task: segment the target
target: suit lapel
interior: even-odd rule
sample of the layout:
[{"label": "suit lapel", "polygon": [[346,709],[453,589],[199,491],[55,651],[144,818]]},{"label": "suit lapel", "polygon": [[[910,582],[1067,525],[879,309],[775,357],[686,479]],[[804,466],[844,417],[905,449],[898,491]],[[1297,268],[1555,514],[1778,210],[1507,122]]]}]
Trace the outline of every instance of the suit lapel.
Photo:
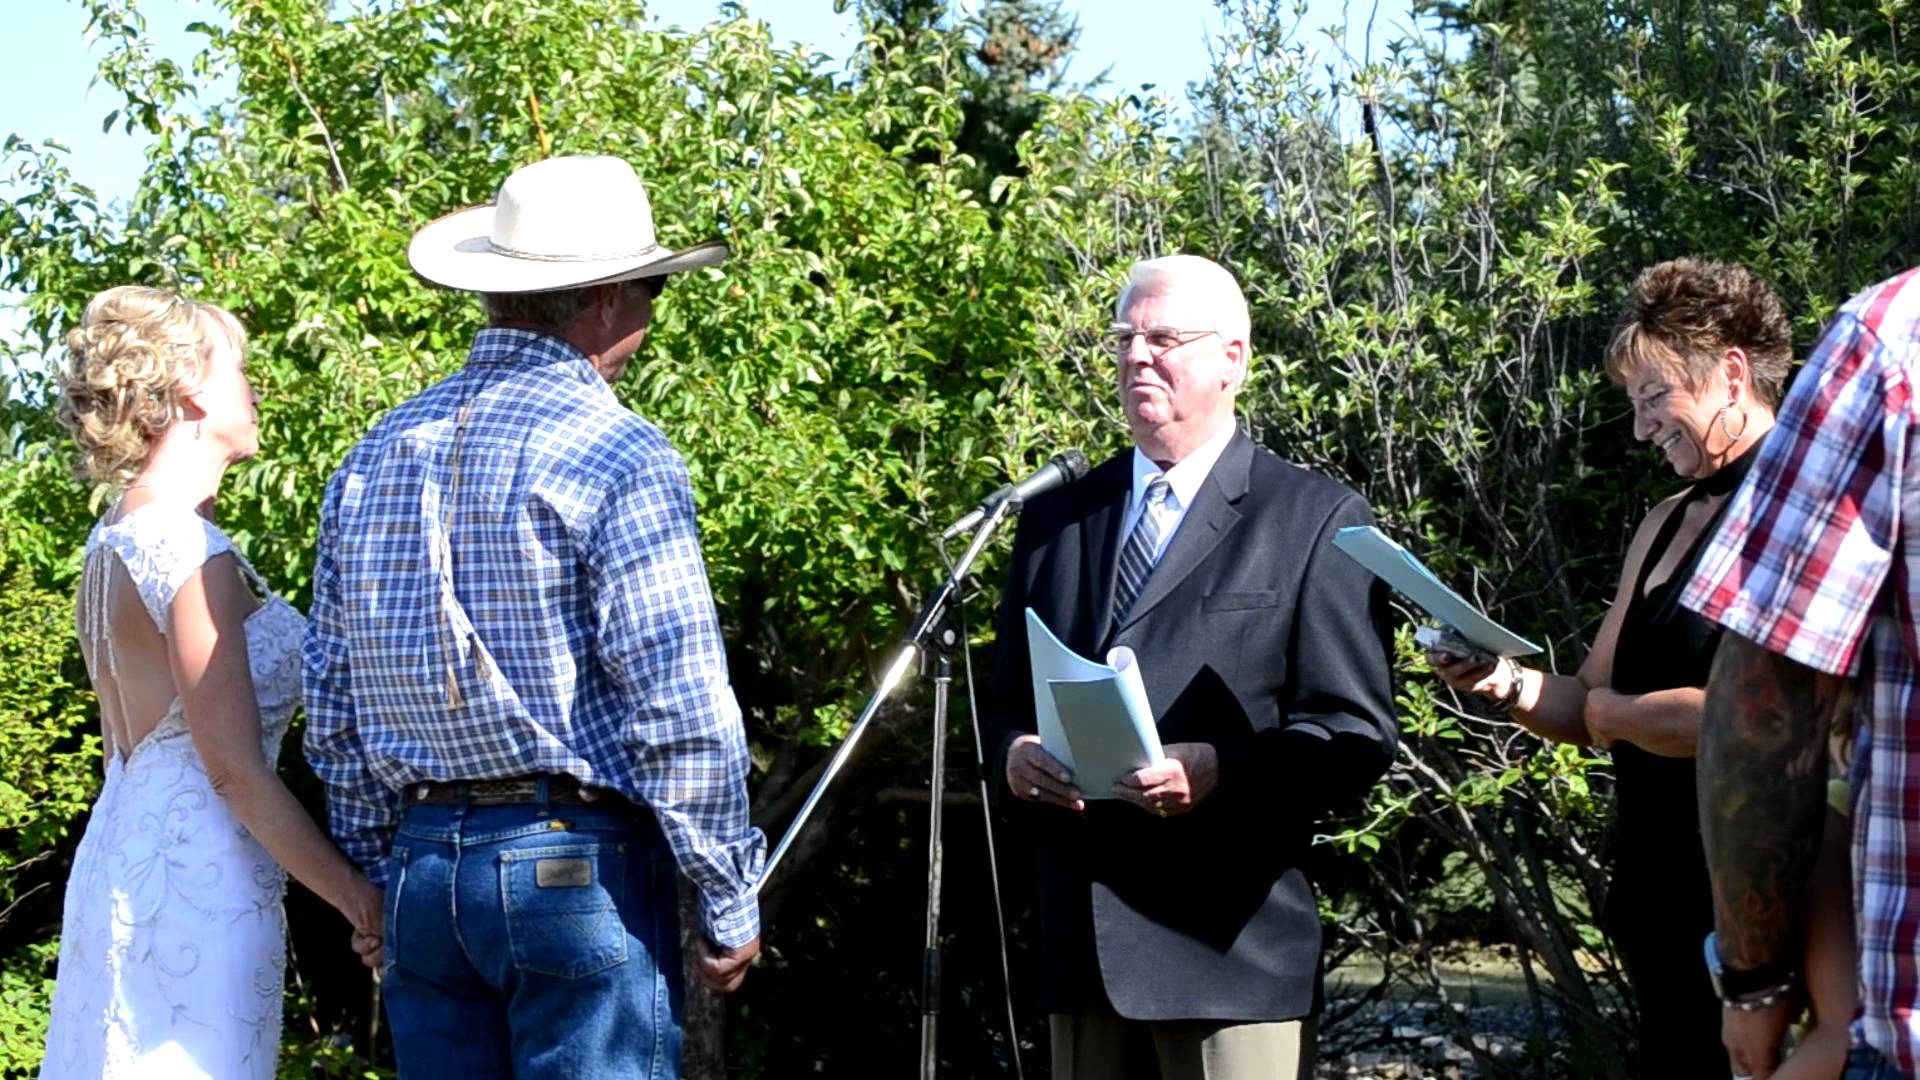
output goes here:
[{"label": "suit lapel", "polygon": [[[1109,640],[1139,620],[1161,602],[1205,560],[1241,518],[1234,505],[1248,491],[1253,448],[1250,438],[1237,431],[1196,493],[1194,501],[1149,576],[1123,622],[1115,626]],[[1111,603],[1112,585],[1109,573],[1108,596]]]},{"label": "suit lapel", "polygon": [[1087,595],[1095,635],[1103,635],[1111,622],[1119,548],[1118,534],[1131,492],[1131,451],[1115,460],[1121,462],[1106,479],[1108,490],[1098,496],[1098,506],[1081,521],[1082,536],[1081,547],[1084,559],[1083,581],[1087,583]]}]

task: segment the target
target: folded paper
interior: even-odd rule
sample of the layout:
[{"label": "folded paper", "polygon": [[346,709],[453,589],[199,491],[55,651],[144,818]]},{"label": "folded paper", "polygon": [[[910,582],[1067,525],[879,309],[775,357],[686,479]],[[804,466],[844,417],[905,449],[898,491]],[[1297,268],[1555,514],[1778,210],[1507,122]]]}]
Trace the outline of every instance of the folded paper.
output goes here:
[{"label": "folded paper", "polygon": [[1043,747],[1072,771],[1074,786],[1088,799],[1114,798],[1111,788],[1121,778],[1162,760],[1163,755],[1137,658],[1131,649],[1121,645],[1108,652],[1105,664],[1084,658],[1062,644],[1036,613],[1026,610],[1036,720]]},{"label": "folded paper", "polygon": [[1392,587],[1435,621],[1489,656],[1512,657],[1541,652],[1541,647],[1501,626],[1442,582],[1419,560],[1375,527],[1356,526],[1337,529],[1332,544]]}]

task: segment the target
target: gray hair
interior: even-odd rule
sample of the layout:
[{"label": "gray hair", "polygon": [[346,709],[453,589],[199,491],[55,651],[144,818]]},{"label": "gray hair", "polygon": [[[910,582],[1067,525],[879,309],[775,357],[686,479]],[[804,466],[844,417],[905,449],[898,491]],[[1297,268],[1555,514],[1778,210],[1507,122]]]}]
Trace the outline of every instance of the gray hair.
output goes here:
[{"label": "gray hair", "polygon": [[1129,281],[1116,302],[1116,317],[1122,315],[1135,292],[1178,292],[1205,297],[1213,325],[1183,329],[1218,331],[1227,340],[1250,344],[1251,324],[1249,307],[1239,284],[1231,273],[1214,261],[1196,255],[1172,255],[1137,262],[1131,267]]},{"label": "gray hair", "polygon": [[590,306],[594,296],[594,289],[587,287],[541,292],[481,293],[480,299],[490,321],[495,324],[508,323],[529,325],[545,329],[560,329],[569,325]]},{"label": "gray hair", "polygon": [[[492,324],[510,323],[527,325],[548,330],[561,330],[570,325],[592,305],[598,284],[573,288],[538,292],[480,293],[480,300]],[[656,297],[665,280],[661,278],[638,278],[616,283],[616,287],[624,291],[643,287],[651,290]]]}]

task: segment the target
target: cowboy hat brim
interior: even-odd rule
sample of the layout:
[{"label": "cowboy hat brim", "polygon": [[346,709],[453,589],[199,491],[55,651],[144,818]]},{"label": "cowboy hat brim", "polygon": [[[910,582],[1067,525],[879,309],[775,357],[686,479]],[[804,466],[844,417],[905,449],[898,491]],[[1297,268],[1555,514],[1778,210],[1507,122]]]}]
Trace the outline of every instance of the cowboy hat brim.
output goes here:
[{"label": "cowboy hat brim", "polygon": [[645,252],[617,256],[553,259],[505,254],[495,249],[491,240],[495,206],[485,205],[449,213],[419,230],[408,245],[408,261],[415,273],[430,283],[457,290],[486,293],[514,293],[552,291],[659,276],[717,265],[728,256],[726,243],[714,240],[678,251],[657,246]]}]

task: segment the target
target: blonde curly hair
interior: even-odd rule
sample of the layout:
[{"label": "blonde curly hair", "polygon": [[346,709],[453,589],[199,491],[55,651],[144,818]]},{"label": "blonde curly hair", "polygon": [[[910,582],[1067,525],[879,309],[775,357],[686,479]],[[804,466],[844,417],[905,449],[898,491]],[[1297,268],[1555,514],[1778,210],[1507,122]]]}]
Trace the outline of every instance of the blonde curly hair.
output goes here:
[{"label": "blonde curly hair", "polygon": [[82,455],[78,470],[83,477],[124,487],[139,474],[160,438],[180,417],[180,396],[198,387],[207,376],[216,327],[237,348],[245,350],[245,330],[232,314],[212,304],[191,300],[171,291],[128,284],[104,290],[89,300],[79,324],[67,336],[67,359],[58,378],[57,421],[73,435]]}]

